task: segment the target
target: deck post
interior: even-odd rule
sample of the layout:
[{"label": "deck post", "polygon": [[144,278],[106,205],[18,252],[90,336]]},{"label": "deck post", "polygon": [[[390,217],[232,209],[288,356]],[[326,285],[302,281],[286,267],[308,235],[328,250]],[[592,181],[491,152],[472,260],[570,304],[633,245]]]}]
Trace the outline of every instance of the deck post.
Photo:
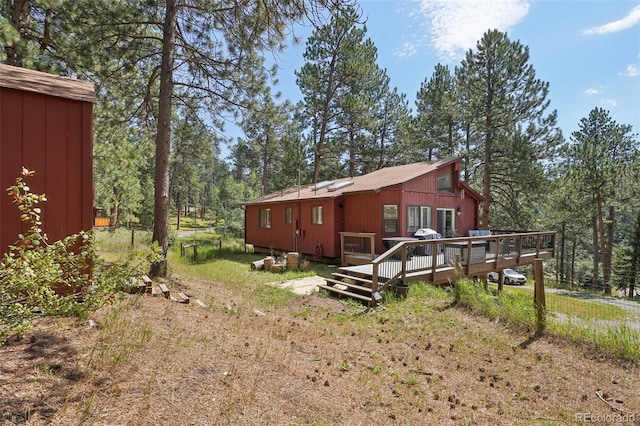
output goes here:
[{"label": "deck post", "polygon": [[435,243],[432,245],[431,252],[431,256],[432,280],[432,284],[436,284],[436,269],[438,265],[438,260],[439,248],[438,250],[439,245]]},{"label": "deck post", "polygon": [[378,292],[378,285],[379,273],[378,269],[379,265],[380,264],[374,263],[372,265],[372,280],[371,278],[372,284],[371,283],[372,288],[371,291],[373,295],[374,294]]},{"label": "deck post", "polygon": [[406,243],[400,243],[402,244],[401,253],[401,260],[402,264],[401,269],[402,282],[404,283],[406,278],[407,260],[407,255],[408,251]]},{"label": "deck post", "polygon": [[523,237],[521,235],[520,237],[516,237],[515,240],[517,252],[517,263],[520,264],[521,256],[522,258]]},{"label": "deck post", "polygon": [[469,239],[467,243],[467,249],[466,270],[466,274],[464,274],[468,277],[470,277],[471,273],[471,269],[472,251],[472,239]]},{"label": "deck post", "polygon": [[536,336],[541,336],[546,326],[545,307],[545,295],[544,288],[543,265],[542,259],[534,259],[535,291],[535,301],[537,314],[536,323]]}]

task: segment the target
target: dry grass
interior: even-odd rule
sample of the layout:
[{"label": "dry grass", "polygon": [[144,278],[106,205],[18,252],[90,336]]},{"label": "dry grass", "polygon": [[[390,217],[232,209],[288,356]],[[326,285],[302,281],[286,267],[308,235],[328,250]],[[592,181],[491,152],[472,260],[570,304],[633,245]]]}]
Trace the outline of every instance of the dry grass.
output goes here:
[{"label": "dry grass", "polygon": [[5,424],[46,425],[116,425],[333,424],[349,425],[376,424],[479,424],[574,424],[575,413],[612,414],[612,405],[634,415],[639,424],[638,368],[596,358],[570,345],[545,339],[532,340],[524,330],[514,330],[449,305],[450,299],[428,291],[372,312],[319,295],[287,298],[287,303],[260,303],[255,296],[255,284],[248,283],[246,292],[216,282],[192,279],[170,283],[205,302],[208,308],[182,304],[148,296],[127,296],[91,316],[100,328],[67,319],[42,319],[24,339],[0,348],[0,413]]}]

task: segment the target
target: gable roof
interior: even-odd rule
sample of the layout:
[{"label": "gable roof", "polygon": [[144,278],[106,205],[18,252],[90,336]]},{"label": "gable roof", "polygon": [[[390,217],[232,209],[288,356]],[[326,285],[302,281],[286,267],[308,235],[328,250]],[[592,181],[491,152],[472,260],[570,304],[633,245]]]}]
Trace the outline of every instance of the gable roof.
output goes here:
[{"label": "gable roof", "polygon": [[245,205],[271,203],[301,200],[335,198],[347,193],[366,192],[374,192],[387,187],[395,186],[430,173],[438,169],[459,161],[459,157],[451,159],[444,159],[383,168],[365,175],[332,180],[330,185],[327,180],[325,186],[318,183],[318,188],[313,184],[289,188],[260,197],[246,202]]}]

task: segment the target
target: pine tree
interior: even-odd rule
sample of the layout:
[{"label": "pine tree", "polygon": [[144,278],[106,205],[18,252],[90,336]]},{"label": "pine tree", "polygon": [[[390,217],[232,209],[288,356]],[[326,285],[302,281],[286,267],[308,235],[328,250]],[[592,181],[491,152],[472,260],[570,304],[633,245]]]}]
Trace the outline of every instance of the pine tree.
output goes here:
[{"label": "pine tree", "polygon": [[68,29],[63,33],[74,35],[65,43],[61,43],[77,66],[96,76],[102,84],[129,84],[128,73],[136,69],[147,78],[144,87],[131,87],[131,91],[137,91],[140,102],[136,111],[147,112],[148,122],[155,126],[154,227],[153,238],[161,247],[166,259],[153,265],[151,275],[166,275],[170,195],[170,159],[174,106],[185,96],[198,100],[198,109],[212,121],[234,115],[239,108],[252,106],[253,96],[259,88],[262,62],[258,59],[263,51],[282,49],[293,23],[310,20],[320,21],[325,6],[340,8],[351,0],[326,2],[322,0],[287,0],[278,2],[278,8],[261,1],[238,2],[230,4],[200,0],[167,0],[163,3],[126,0],[115,2],[108,0],[76,0],[68,9]]},{"label": "pine tree", "polygon": [[594,253],[593,264],[593,286],[598,287],[599,267],[601,264],[605,294],[611,294],[611,276],[612,252],[614,238],[616,206],[620,200],[628,198],[627,192],[635,185],[620,185],[624,182],[632,182],[631,176],[636,172],[638,166],[639,152],[637,144],[630,132],[632,126],[619,124],[609,116],[609,112],[601,108],[593,108],[586,118],[580,119],[579,130],[572,133],[572,144],[567,150],[566,154],[568,182],[581,196],[592,220],[593,249]]},{"label": "pine tree", "polygon": [[[303,95],[306,115],[312,127],[313,161],[313,182],[318,182],[321,172],[321,167],[327,167],[328,178],[333,173],[328,165],[334,164],[333,168],[338,167],[340,155],[348,144],[344,140],[352,137],[351,144],[356,143],[353,139],[360,124],[356,124],[357,112],[366,105],[358,95],[358,82],[368,80],[375,69],[375,52],[371,52],[371,44],[364,41],[365,28],[359,28],[354,24],[361,18],[355,8],[349,8],[333,15],[330,23],[316,29],[307,41],[304,55],[305,63],[300,70],[296,71],[297,83]],[[357,125],[349,133],[348,125]],[[347,135],[340,134],[339,130],[347,130]],[[352,87],[357,92],[351,93]]]},{"label": "pine tree", "polygon": [[424,155],[429,161],[435,157],[444,158],[452,157],[458,153],[459,149],[458,130],[459,126],[455,103],[457,97],[455,80],[446,65],[437,64],[434,72],[430,79],[423,82],[417,94],[416,100],[417,114],[416,121],[418,128],[419,141],[426,151]]},{"label": "pine tree", "polygon": [[[510,197],[517,196],[518,191],[535,179],[540,179],[540,174],[524,175],[522,181],[503,184],[502,172],[511,170],[525,162],[522,171],[539,170],[533,163],[551,158],[561,136],[556,126],[556,112],[545,113],[548,106],[548,84],[536,78],[535,71],[529,60],[529,48],[516,41],[510,41],[506,34],[496,30],[491,30],[484,34],[474,50],[469,51],[456,72],[460,92],[464,93],[467,122],[474,128],[477,137],[468,150],[469,160],[476,171],[471,177],[481,182],[482,194],[485,200],[482,205],[481,225],[489,229],[492,203],[501,196]],[[515,184],[521,187],[508,187]]]}]

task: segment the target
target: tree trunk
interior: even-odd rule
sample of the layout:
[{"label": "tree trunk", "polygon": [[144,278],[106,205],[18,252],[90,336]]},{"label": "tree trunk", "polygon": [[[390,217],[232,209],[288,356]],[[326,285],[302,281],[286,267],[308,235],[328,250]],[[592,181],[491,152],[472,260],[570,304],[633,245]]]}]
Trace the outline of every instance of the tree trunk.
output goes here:
[{"label": "tree trunk", "polygon": [[611,265],[608,259],[607,250],[606,237],[604,229],[604,221],[602,207],[602,198],[600,194],[597,194],[596,197],[597,219],[597,223],[599,238],[598,238],[600,254],[600,259],[602,264],[603,274],[603,280],[604,290],[606,295],[611,295],[611,290],[607,275],[609,274],[607,270],[607,265]]},{"label": "tree trunk", "polygon": [[[317,134],[317,120],[314,116],[315,123],[314,121],[314,161],[313,180],[313,184],[318,183],[320,170],[324,148],[324,145],[326,133],[326,127],[325,118],[326,114],[323,114],[321,124],[320,122],[319,137]],[[316,143],[316,138],[318,139]]]},{"label": "tree trunk", "polygon": [[609,206],[609,219],[607,233],[605,253],[603,257],[603,270],[605,289],[606,294],[610,295],[612,290],[611,287],[612,263],[613,253],[614,228],[615,222],[615,210],[614,206]]},{"label": "tree trunk", "polygon": [[482,229],[490,229],[489,219],[490,199],[491,195],[490,188],[490,177],[491,169],[490,165],[491,159],[491,155],[489,151],[490,147],[485,145],[486,152],[484,162],[485,160],[483,175],[483,194],[484,201],[482,202],[482,206],[481,225]]},{"label": "tree trunk", "polygon": [[261,181],[260,196],[264,196],[266,194],[268,182],[268,171],[270,160],[270,154],[268,151],[270,148],[270,142],[268,132],[266,132],[267,134],[265,137],[265,144],[262,151],[261,177]]},{"label": "tree trunk", "polygon": [[150,276],[166,276],[167,270],[168,237],[169,225],[169,192],[170,188],[169,181],[169,170],[171,127],[172,97],[173,91],[173,71],[175,52],[175,44],[177,21],[177,14],[175,0],[166,0],[165,20],[163,26],[163,40],[160,79],[157,132],[155,141],[156,145],[155,164],[154,230],[152,240],[158,243],[162,251],[162,259],[151,266]]},{"label": "tree trunk", "polygon": [[177,219],[176,230],[180,230],[181,220],[181,210],[182,206],[181,205],[181,201],[178,201],[177,204]]},{"label": "tree trunk", "polygon": [[[592,284],[592,289],[598,289],[599,285],[599,272],[600,254],[598,232],[598,227],[597,212],[594,210],[592,213],[592,230],[593,238],[592,242],[593,246],[593,261]],[[595,196],[593,199],[595,205]]]},{"label": "tree trunk", "polygon": [[565,251],[566,240],[565,235],[566,229],[566,225],[563,221],[561,229],[561,237],[559,267],[558,269],[560,274],[559,280],[561,284],[566,284]]},{"label": "tree trunk", "polygon": [[111,231],[115,231],[117,228],[119,220],[120,212],[121,192],[116,188],[114,188],[114,202],[111,208],[111,214],[110,227],[109,227]]},{"label": "tree trunk", "polygon": [[571,258],[571,259],[570,280],[569,280],[571,288],[575,288],[574,286],[575,270],[576,250],[577,243],[576,243],[575,239],[572,241]]},{"label": "tree trunk", "polygon": [[466,124],[465,137],[465,146],[464,171],[464,178],[465,182],[469,182],[470,177],[469,168],[469,163],[470,141],[470,124]]},{"label": "tree trunk", "polygon": [[348,171],[349,177],[354,178],[356,171],[356,150],[354,149],[355,143],[355,137],[354,133],[351,129],[349,132],[349,147],[348,151],[349,155],[348,162]]},{"label": "tree trunk", "polygon": [[631,269],[629,285],[628,290],[628,297],[634,297],[634,295],[637,279],[638,274],[640,266],[640,210],[637,215],[634,231],[633,237],[631,239]]}]

